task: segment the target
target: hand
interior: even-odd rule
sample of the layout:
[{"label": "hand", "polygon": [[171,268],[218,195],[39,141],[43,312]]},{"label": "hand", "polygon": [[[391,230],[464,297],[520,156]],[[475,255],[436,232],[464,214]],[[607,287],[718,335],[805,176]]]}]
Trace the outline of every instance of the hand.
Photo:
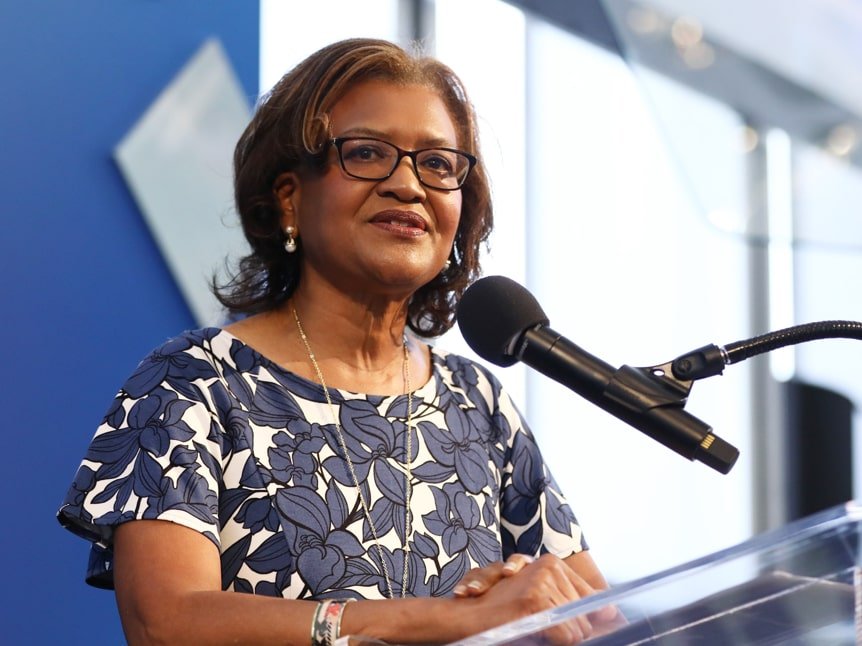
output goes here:
[{"label": "hand", "polygon": [[[456,595],[465,599],[471,598],[482,608],[477,612],[486,613],[511,621],[581,599],[606,587],[602,578],[602,587],[597,589],[577,572],[570,560],[563,561],[549,553],[535,560],[525,555],[514,555],[504,563],[500,562],[470,571],[456,587]],[[541,632],[537,637],[541,643],[564,644],[577,643],[592,636],[610,632],[625,621],[615,606],[609,606],[556,625]]]}]

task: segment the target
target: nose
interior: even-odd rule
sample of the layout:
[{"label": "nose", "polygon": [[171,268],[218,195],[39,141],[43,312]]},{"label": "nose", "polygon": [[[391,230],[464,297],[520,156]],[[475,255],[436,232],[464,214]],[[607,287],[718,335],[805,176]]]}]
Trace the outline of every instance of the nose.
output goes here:
[{"label": "nose", "polygon": [[378,191],[382,194],[390,194],[405,202],[415,202],[424,200],[426,196],[426,190],[419,180],[413,161],[407,156],[403,156],[397,164],[391,175],[378,183]]}]

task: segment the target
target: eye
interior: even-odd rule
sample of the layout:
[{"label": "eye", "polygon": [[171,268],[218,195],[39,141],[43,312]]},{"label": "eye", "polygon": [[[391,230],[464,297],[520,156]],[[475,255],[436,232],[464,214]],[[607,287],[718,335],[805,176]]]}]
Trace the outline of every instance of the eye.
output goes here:
[{"label": "eye", "polygon": [[443,150],[431,150],[425,152],[420,158],[420,163],[423,168],[441,175],[449,175],[453,174],[457,165],[457,155],[453,153]]},{"label": "eye", "polygon": [[381,143],[368,140],[362,140],[358,141],[348,141],[343,144],[342,151],[343,158],[347,161],[359,163],[364,162],[378,162],[392,156],[391,152],[388,147]]}]

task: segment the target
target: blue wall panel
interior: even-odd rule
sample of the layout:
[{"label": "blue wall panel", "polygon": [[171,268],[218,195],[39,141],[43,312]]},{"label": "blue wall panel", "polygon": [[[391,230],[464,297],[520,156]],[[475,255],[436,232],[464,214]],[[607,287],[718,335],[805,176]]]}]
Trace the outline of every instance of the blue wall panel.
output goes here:
[{"label": "blue wall panel", "polygon": [[220,38],[252,103],[258,88],[259,9],[257,1],[199,0],[0,0],[0,286],[0,302],[3,308],[0,347],[0,407],[2,438],[2,565],[5,583],[0,613],[0,640],[4,643],[122,643],[122,636],[112,594],[84,586],[87,544],[61,529],[53,517],[87,444],[118,386],[149,349],[194,323],[111,156],[115,145],[208,36]]}]

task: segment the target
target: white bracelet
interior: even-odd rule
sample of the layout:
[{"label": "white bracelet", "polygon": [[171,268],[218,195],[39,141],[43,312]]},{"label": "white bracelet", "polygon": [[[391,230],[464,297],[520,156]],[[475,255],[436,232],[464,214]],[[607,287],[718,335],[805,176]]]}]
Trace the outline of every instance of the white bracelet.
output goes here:
[{"label": "white bracelet", "polygon": [[314,614],[311,630],[311,646],[334,646],[340,635],[340,628],[345,605],[354,599],[339,600],[328,599],[319,603]]}]

